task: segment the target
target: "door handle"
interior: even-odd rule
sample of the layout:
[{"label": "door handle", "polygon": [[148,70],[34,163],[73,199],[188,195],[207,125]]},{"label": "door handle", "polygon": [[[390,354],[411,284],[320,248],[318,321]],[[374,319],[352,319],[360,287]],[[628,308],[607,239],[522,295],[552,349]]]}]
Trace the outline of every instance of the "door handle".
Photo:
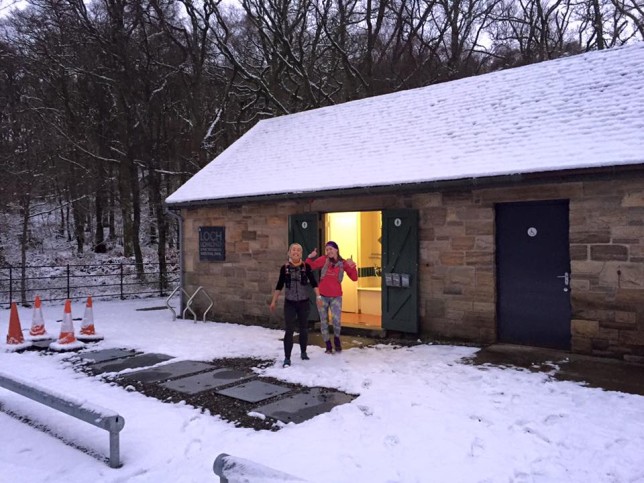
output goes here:
[{"label": "door handle", "polygon": [[556,278],[562,278],[564,282],[564,287],[563,291],[566,292],[569,290],[570,276],[569,272],[564,272],[564,274],[562,275],[556,276]]}]

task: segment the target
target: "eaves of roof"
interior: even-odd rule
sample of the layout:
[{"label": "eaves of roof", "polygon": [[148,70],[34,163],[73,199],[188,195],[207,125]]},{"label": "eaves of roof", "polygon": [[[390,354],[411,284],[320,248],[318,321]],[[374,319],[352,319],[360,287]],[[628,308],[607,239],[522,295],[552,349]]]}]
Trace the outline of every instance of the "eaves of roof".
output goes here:
[{"label": "eaves of roof", "polygon": [[635,175],[644,175],[644,157],[639,164],[624,165],[607,167],[510,174],[509,175],[454,179],[415,183],[361,187],[342,189],[299,192],[289,192],[264,195],[188,201],[187,202],[165,203],[168,209],[175,210],[186,208],[199,208],[209,206],[219,206],[229,204],[240,204],[270,202],[329,197],[348,197],[390,194],[415,194],[425,192],[433,192],[466,189],[474,189],[533,184],[604,180],[608,178],[613,179],[627,179]]}]

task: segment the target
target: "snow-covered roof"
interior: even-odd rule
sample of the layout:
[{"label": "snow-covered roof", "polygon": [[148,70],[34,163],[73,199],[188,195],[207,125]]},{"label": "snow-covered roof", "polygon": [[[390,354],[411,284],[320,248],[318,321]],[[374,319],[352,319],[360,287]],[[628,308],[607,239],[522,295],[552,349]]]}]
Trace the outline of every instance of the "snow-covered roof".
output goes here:
[{"label": "snow-covered roof", "polygon": [[169,204],[174,204],[245,197],[393,185],[644,163],[644,41],[633,45],[589,53],[401,92],[365,99],[261,121],[166,199]]}]

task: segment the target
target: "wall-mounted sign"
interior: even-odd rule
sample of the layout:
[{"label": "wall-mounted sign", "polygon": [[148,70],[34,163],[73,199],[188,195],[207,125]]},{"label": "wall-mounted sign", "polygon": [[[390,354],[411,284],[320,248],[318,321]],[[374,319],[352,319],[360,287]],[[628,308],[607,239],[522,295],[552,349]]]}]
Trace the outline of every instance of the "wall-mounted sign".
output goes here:
[{"label": "wall-mounted sign", "polygon": [[399,287],[400,285],[400,278],[399,274],[395,273],[386,273],[385,276],[385,285],[388,287]]},{"label": "wall-mounted sign", "polygon": [[200,261],[225,261],[225,227],[221,226],[214,226],[212,227],[199,227],[199,257]]},{"label": "wall-mounted sign", "polygon": [[411,275],[406,273],[387,273],[384,275],[385,279],[385,286],[390,287],[397,287],[410,288],[411,284]]},{"label": "wall-mounted sign", "polygon": [[409,288],[410,286],[410,274],[400,274],[401,281],[401,285],[402,287]]}]

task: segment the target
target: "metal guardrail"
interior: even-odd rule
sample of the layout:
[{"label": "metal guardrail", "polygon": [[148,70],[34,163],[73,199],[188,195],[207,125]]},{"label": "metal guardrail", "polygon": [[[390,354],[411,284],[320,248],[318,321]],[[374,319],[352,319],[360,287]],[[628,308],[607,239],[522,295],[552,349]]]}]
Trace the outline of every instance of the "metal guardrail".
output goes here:
[{"label": "metal guardrail", "polygon": [[297,477],[243,458],[231,456],[225,453],[221,453],[215,460],[213,466],[213,470],[216,475],[220,477],[220,483],[236,483],[258,481],[265,483],[271,482],[298,481],[306,481]]},{"label": "metal guardrail", "polygon": [[0,372],[0,386],[24,396],[100,428],[109,432],[110,446],[109,467],[116,468],[121,467],[120,460],[119,432],[123,429],[125,422],[123,417],[112,411],[82,400],[75,400],[71,397],[60,394],[6,374]]},{"label": "metal guardrail", "polygon": [[91,294],[93,298],[118,298],[123,299],[134,296],[154,295],[164,296],[169,288],[178,283],[180,277],[179,268],[173,263],[168,262],[166,274],[160,274],[160,263],[144,262],[142,273],[137,270],[137,263],[108,263],[99,264],[31,265],[23,267],[26,273],[23,286],[22,266],[0,265],[0,304],[7,305],[16,300],[23,304],[30,303],[38,294],[43,302],[70,299],[82,299]]}]

